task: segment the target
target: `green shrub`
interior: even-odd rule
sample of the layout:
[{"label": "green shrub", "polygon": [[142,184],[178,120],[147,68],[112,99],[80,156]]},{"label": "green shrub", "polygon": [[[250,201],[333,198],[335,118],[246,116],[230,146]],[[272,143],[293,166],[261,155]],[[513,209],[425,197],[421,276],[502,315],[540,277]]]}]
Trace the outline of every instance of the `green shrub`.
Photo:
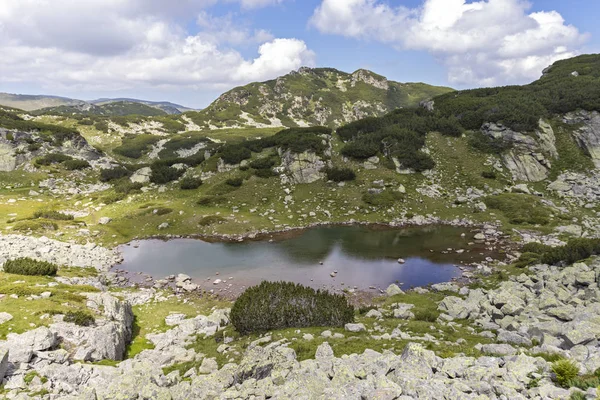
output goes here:
[{"label": "green shrub", "polygon": [[237,299],[232,308],[230,318],[233,325],[239,333],[244,334],[269,331],[275,329],[314,327],[339,327],[354,321],[354,310],[344,296],[317,290],[297,284],[288,282],[268,282],[264,281],[260,285],[249,288]]},{"label": "green shrub", "polygon": [[213,216],[206,216],[201,219],[198,223],[199,226],[208,226],[222,223],[226,221],[226,219],[220,216],[216,215],[211,215]]},{"label": "green shrub", "polygon": [[124,138],[121,146],[115,148],[114,151],[115,153],[131,159],[137,159],[141,158],[144,153],[150,150],[153,145],[160,140],[160,137],[154,135],[144,134],[139,134],[137,135],[129,135]]},{"label": "green shrub", "polygon": [[530,265],[532,265],[540,262],[541,261],[541,257],[539,254],[531,252],[525,252],[527,253],[522,253],[518,260],[514,265],[518,268],[524,268]]},{"label": "green shrub", "polygon": [[379,150],[379,146],[377,143],[361,142],[352,142],[342,147],[341,154],[345,156],[361,160],[370,158],[378,154]]},{"label": "green shrub", "polygon": [[115,180],[120,179],[131,176],[132,172],[127,169],[123,167],[117,167],[110,169],[102,169],[100,172],[100,180],[103,182],[109,182]]},{"label": "green shrub", "polygon": [[38,150],[42,147],[41,144],[37,143],[30,143],[27,148],[29,152],[34,152]]},{"label": "green shrub", "polygon": [[257,169],[253,172],[255,176],[262,178],[268,178],[273,177],[278,175],[271,169]]},{"label": "green shrub", "polygon": [[6,273],[31,276],[52,276],[56,275],[58,269],[57,265],[47,262],[34,260],[29,258],[20,258],[18,259],[5,261],[4,270]]},{"label": "green shrub", "polygon": [[185,173],[185,169],[178,169],[171,167],[159,163],[155,163],[151,166],[152,174],[150,180],[156,184],[165,184],[173,181],[178,179]]},{"label": "green shrub", "polygon": [[63,320],[66,322],[73,323],[77,325],[86,327],[91,326],[95,323],[95,319],[93,315],[85,311],[78,310],[76,311],[70,311],[66,313]]},{"label": "green shrub", "polygon": [[203,196],[196,202],[198,205],[205,206],[209,206],[213,205],[217,203],[219,199],[217,196]]},{"label": "green shrub", "polygon": [[497,177],[497,175],[495,171],[483,171],[481,174],[482,177],[486,179],[496,179]]},{"label": "green shrub", "polygon": [[153,211],[153,214],[160,216],[166,215],[172,213],[174,210],[170,208],[164,207],[160,207],[162,208],[158,208]]},{"label": "green shrub", "polygon": [[115,184],[114,187],[115,192],[118,193],[127,195],[133,193],[137,193],[141,192],[141,188],[143,187],[143,184],[139,182],[132,182],[128,179],[124,179]]},{"label": "green shrub", "polygon": [[34,213],[33,218],[36,219],[42,218],[46,219],[55,220],[71,220],[75,219],[73,215],[66,214],[56,211],[49,211],[43,210],[45,211],[38,211]]},{"label": "green shrub", "polygon": [[221,151],[220,156],[226,164],[234,165],[239,164],[244,160],[250,159],[252,155],[251,150],[241,145],[225,145]]},{"label": "green shrub", "polygon": [[243,182],[243,178],[239,178],[232,178],[228,179],[225,181],[226,185],[237,188],[242,186]]},{"label": "green shrub", "polygon": [[7,132],[6,135],[6,140],[9,141],[14,141],[14,134],[11,132]]},{"label": "green shrub", "polygon": [[571,239],[566,245],[557,247],[551,248],[542,253],[541,262],[547,264],[557,264],[563,262],[568,265],[588,258],[591,256],[600,254],[600,239],[581,238],[579,239]]},{"label": "green shrub", "polygon": [[265,158],[260,158],[255,160],[250,163],[250,167],[254,169],[270,169],[274,167],[277,163],[277,160],[273,157],[263,157]]},{"label": "green shrub", "polygon": [[335,182],[339,182],[352,181],[356,179],[356,173],[352,169],[348,168],[342,168],[334,167],[332,168],[328,168],[325,172],[327,176],[327,179]]},{"label": "green shrub", "polygon": [[586,393],[578,392],[573,392],[569,398],[569,400],[586,400],[587,398],[588,397],[584,394]]},{"label": "green shrub", "polygon": [[421,321],[428,322],[432,323],[436,321],[439,315],[438,313],[432,310],[418,310],[414,312],[414,319],[417,321]]},{"label": "green shrub", "polygon": [[111,204],[115,203],[124,199],[125,199],[126,195],[124,193],[120,193],[114,192],[116,193],[111,193],[104,196],[100,199],[101,202],[108,205]]},{"label": "green shrub", "polygon": [[377,207],[391,207],[399,201],[403,200],[403,196],[401,193],[388,190],[378,193],[365,193],[362,198],[365,203]]},{"label": "green shrub", "polygon": [[65,169],[73,171],[74,170],[81,170],[89,168],[91,168],[91,166],[88,161],[84,160],[76,159],[72,159],[74,160],[68,160],[63,163],[63,165]]},{"label": "green shrub", "polygon": [[550,213],[547,208],[543,205],[537,197],[526,195],[511,193],[513,194],[502,194],[485,198],[484,202],[489,208],[501,211],[509,220],[511,224],[519,225],[523,224],[542,225],[547,225],[549,222]]},{"label": "green shrub", "polygon": [[552,365],[552,370],[555,375],[555,381],[561,386],[566,388],[570,387],[570,382],[578,376],[580,371],[578,366],[573,362],[569,360],[564,359],[554,362]]},{"label": "green shrub", "polygon": [[63,163],[74,159],[70,156],[59,153],[51,153],[39,158],[34,161],[35,165],[40,166],[48,166],[54,164],[58,164]]},{"label": "green shrub", "polygon": [[13,230],[23,232],[31,231],[50,230],[58,230],[58,225],[51,221],[19,221],[13,228]]},{"label": "green shrub", "polygon": [[107,121],[99,121],[94,124],[94,125],[96,129],[103,132],[108,133],[109,129],[109,126]]},{"label": "green shrub", "polygon": [[185,177],[187,178],[183,178],[180,182],[180,188],[183,190],[192,190],[196,189],[201,186],[203,182],[200,178],[192,177]]},{"label": "green shrub", "polygon": [[472,133],[469,137],[468,142],[470,146],[479,151],[488,154],[501,154],[511,149],[512,147],[512,143],[501,138],[493,138],[486,135],[480,131],[477,131]]}]

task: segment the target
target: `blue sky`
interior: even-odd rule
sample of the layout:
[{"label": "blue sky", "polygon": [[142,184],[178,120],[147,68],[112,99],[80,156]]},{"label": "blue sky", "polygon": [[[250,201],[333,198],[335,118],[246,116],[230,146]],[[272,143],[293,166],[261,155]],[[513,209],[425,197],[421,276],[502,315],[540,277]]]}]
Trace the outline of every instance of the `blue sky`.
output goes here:
[{"label": "blue sky", "polygon": [[599,1],[595,0],[484,0],[478,1],[456,0],[182,0],[167,3],[161,0],[86,0],[3,0],[0,6],[0,51],[5,59],[0,66],[0,91],[31,94],[52,94],[84,99],[103,97],[130,97],[172,101],[199,108],[205,106],[227,89],[253,81],[271,79],[304,65],[335,68],[349,72],[366,67],[397,82],[417,81],[462,88],[530,82],[538,77],[542,69],[555,60],[583,53],[600,52]]}]

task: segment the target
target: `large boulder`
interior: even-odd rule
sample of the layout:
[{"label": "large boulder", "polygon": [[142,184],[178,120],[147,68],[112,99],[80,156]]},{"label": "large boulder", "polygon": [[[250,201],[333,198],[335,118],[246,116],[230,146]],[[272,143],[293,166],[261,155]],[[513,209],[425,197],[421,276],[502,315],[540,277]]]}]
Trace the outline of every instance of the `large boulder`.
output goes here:
[{"label": "large boulder", "polygon": [[327,163],[319,157],[316,153],[308,151],[301,153],[294,153],[289,150],[281,153],[282,164],[281,167],[291,183],[300,184],[312,183],[325,177],[324,169],[327,167]]},{"label": "large boulder", "polygon": [[0,353],[4,351],[9,351],[8,360],[12,363],[28,363],[36,352],[53,349],[58,344],[56,334],[46,327],[42,327],[20,334],[16,334],[12,333],[7,336],[7,340],[3,342],[0,342]]},{"label": "large boulder", "polygon": [[0,349],[0,383],[1,383],[8,369],[8,361],[9,351],[6,349]]},{"label": "large boulder", "polygon": [[494,139],[500,139],[511,145],[511,149],[502,154],[502,160],[505,166],[512,173],[514,180],[523,181],[537,182],[547,178],[551,165],[551,161],[558,156],[555,144],[556,139],[552,127],[543,120],[539,120],[539,129],[531,134],[524,134],[513,130],[500,124],[492,123],[483,124],[482,130],[483,134]]},{"label": "large boulder", "polygon": [[582,110],[564,115],[564,122],[575,125],[580,123],[580,127],[573,133],[578,144],[592,159],[597,167],[600,168],[600,114],[596,111],[591,112]]},{"label": "large boulder", "polygon": [[152,175],[152,171],[150,167],[146,167],[139,169],[133,173],[134,174],[130,177],[130,181],[133,183],[139,183],[146,184],[150,182],[150,179]]},{"label": "large boulder", "polygon": [[62,322],[55,323],[50,326],[50,330],[61,340],[63,347],[69,351],[74,359],[83,361],[122,360],[127,346],[131,339],[134,319],[130,303],[126,301],[122,301],[107,293],[95,294],[88,294],[88,306],[97,312],[102,312],[103,316],[97,319],[95,325],[88,327]]}]

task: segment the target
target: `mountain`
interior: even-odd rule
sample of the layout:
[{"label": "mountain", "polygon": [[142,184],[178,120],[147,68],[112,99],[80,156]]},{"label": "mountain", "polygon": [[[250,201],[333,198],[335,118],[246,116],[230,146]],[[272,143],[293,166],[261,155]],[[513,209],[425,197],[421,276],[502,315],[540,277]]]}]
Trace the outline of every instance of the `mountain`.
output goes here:
[{"label": "mountain", "polygon": [[452,91],[452,88],[431,86],[423,83],[400,83],[388,80],[384,77],[367,70],[362,69],[350,74],[331,68],[308,68],[304,67],[277,79],[238,87],[226,92],[204,110],[185,113],[195,124],[198,130],[214,127],[296,127],[320,125],[336,126],[369,116],[380,116],[394,109],[418,105],[422,101]]},{"label": "mountain", "polygon": [[149,117],[170,115],[167,112],[159,108],[136,102],[122,101],[116,101],[99,104],[86,103],[74,105],[64,105],[36,110],[32,112],[35,115],[61,115],[65,116],[72,115],[95,116],[101,116],[112,117],[134,115],[145,116]]},{"label": "mountain", "polygon": [[25,95],[6,93],[0,93],[0,105],[20,109],[26,111],[38,110],[44,108],[64,106],[80,106],[86,104],[86,101],[79,100],[56,96],[40,95]]},{"label": "mountain", "polygon": [[129,98],[102,98],[95,100],[89,102],[95,105],[104,105],[119,102],[137,103],[160,109],[164,111],[168,114],[179,114],[188,111],[193,111],[194,109],[187,107],[174,103],[164,101],[158,102],[149,101]]},{"label": "mountain", "polygon": [[[31,112],[35,111],[39,114],[47,114],[70,115],[68,114],[114,116],[133,115],[154,116],[179,114],[193,109],[177,104],[169,102],[156,102],[136,99],[124,98],[103,98],[90,101],[86,101],[56,96],[44,95],[25,95],[5,93],[0,93],[0,105]],[[161,112],[151,111],[153,110],[158,110]]]}]

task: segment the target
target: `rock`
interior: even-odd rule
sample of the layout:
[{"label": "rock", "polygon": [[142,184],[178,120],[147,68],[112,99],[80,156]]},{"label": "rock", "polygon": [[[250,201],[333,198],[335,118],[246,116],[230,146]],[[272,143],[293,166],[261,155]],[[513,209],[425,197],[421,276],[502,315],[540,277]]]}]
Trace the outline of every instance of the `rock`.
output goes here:
[{"label": "rock", "polygon": [[1,325],[13,319],[13,317],[11,314],[4,312],[0,312],[0,325]]},{"label": "rock", "polygon": [[89,307],[102,313],[102,318],[96,318],[96,325],[86,327],[64,322],[55,323],[50,325],[50,329],[64,347],[70,349],[73,359],[85,361],[101,361],[106,359],[119,361],[123,359],[128,344],[132,337],[134,316],[129,302],[120,300],[108,293],[87,293]]},{"label": "rock", "polygon": [[501,356],[514,355],[517,353],[517,350],[512,346],[508,344],[488,344],[482,346],[481,351],[484,353]]},{"label": "rock", "polygon": [[5,349],[0,349],[0,383],[3,380],[8,369],[9,355],[9,350]]},{"label": "rock", "polygon": [[109,224],[112,220],[111,218],[107,217],[103,217],[99,219],[98,223],[101,225],[105,225]]},{"label": "rock", "polygon": [[50,331],[47,327],[41,327],[21,334],[16,334],[12,333],[8,334],[7,339],[4,343],[0,342],[0,351],[2,350],[9,351],[9,361],[12,363],[28,363],[36,351],[51,350],[57,343],[57,339],[54,333]]},{"label": "rock", "polygon": [[309,333],[303,335],[303,340],[310,341],[312,341],[314,338],[315,337],[311,334],[307,334]]},{"label": "rock", "polygon": [[328,342],[324,342],[320,345],[319,345],[316,351],[315,358],[316,360],[325,359],[330,359],[334,357],[334,353]]},{"label": "rock", "polygon": [[394,305],[394,309],[393,314],[394,318],[403,319],[410,319],[414,318],[414,315],[410,310],[414,308],[414,304],[409,304],[399,303]]},{"label": "rock", "polygon": [[404,259],[400,258],[396,261],[400,264],[405,264],[406,262]]},{"label": "rock", "polygon": [[482,233],[477,233],[474,237],[475,240],[481,241],[486,239],[485,235]]},{"label": "rock", "polygon": [[325,177],[324,170],[327,165],[316,153],[308,151],[297,154],[289,150],[284,152],[280,152],[282,163],[281,167],[288,177],[290,182],[296,184],[303,184],[312,183]]},{"label": "rock", "polygon": [[169,223],[165,222],[158,225],[158,228],[159,230],[163,230],[169,228]]},{"label": "rock", "polygon": [[198,373],[201,374],[210,374],[217,370],[218,370],[218,366],[217,361],[213,358],[204,358],[201,365],[198,369]]},{"label": "rock", "polygon": [[582,321],[576,323],[569,328],[571,329],[566,329],[562,336],[563,336],[568,347],[569,348],[579,345],[586,344],[600,338],[600,325],[589,321]]},{"label": "rock", "polygon": [[592,159],[597,168],[600,167],[600,114],[596,111],[591,112],[582,110],[578,111],[565,114],[564,121],[569,124],[582,124],[574,133],[575,138],[578,144]]},{"label": "rock", "polygon": [[381,312],[375,309],[371,309],[365,316],[367,318],[381,318],[383,317]]},{"label": "rock", "polygon": [[366,330],[365,326],[361,323],[358,323],[354,324],[350,323],[345,325],[345,330],[347,331],[356,333],[357,332],[362,332]]},{"label": "rock", "polygon": [[176,326],[183,322],[186,318],[185,314],[176,313],[174,314],[169,314],[165,319],[165,324],[168,326]]},{"label": "rock", "polygon": [[441,283],[432,285],[432,289],[437,292],[442,292],[446,291],[451,292],[458,293],[460,289],[460,287],[455,284],[448,282],[443,282],[445,283]]},{"label": "rock", "polygon": [[386,290],[386,294],[389,296],[399,295],[400,294],[404,294],[404,292],[400,289],[398,285],[394,284],[390,284]]},{"label": "rock", "polygon": [[139,183],[146,184],[150,182],[150,179],[152,175],[152,171],[150,167],[144,167],[134,172],[134,174],[130,177],[130,181],[133,183]]},{"label": "rock", "polygon": [[531,340],[516,333],[508,331],[501,329],[498,333],[498,341],[502,343],[507,343],[530,347],[532,344]]}]

